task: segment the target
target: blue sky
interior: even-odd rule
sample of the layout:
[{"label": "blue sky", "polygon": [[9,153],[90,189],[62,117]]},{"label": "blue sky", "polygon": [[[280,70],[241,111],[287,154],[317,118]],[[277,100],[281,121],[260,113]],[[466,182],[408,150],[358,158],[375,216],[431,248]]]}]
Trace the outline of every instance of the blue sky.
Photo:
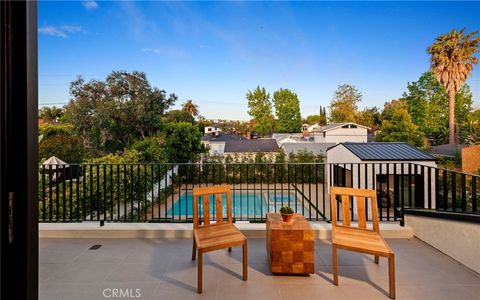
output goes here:
[{"label": "blue sky", "polygon": [[[40,1],[38,6],[39,46],[39,103],[61,105],[69,100],[69,83],[80,74],[86,79],[102,79],[113,70],[144,71],[153,85],[179,95],[178,107],[186,99],[193,99],[199,106],[201,114],[208,118],[248,119],[245,93],[258,85],[266,87],[271,93],[279,88],[289,88],[299,95],[302,115],[317,114],[319,105],[327,106],[337,86],[346,83],[355,85],[363,94],[362,106],[382,106],[387,101],[399,98],[406,89],[407,82],[415,81],[429,66],[429,58],[425,50],[435,37],[452,29],[466,27],[468,31],[480,29],[480,2],[199,2]],[[475,105],[480,107],[480,64],[469,80],[474,96]]]}]

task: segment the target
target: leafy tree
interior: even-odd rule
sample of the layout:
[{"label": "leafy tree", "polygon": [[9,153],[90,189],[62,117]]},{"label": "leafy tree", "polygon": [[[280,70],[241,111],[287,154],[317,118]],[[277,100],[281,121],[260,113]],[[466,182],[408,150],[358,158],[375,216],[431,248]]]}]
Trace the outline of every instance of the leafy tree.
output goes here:
[{"label": "leafy tree", "polygon": [[[407,87],[408,91],[402,95],[406,101],[408,109],[414,123],[427,135],[435,138],[435,144],[441,144],[448,140],[448,124],[449,120],[448,109],[448,96],[443,86],[437,80],[431,70],[422,74],[418,81],[409,83]],[[472,94],[468,85],[464,83],[461,88],[455,95],[455,118],[459,124],[463,125],[466,121],[467,116],[472,107]]]},{"label": "leafy tree", "polygon": [[52,107],[42,107],[39,111],[39,117],[43,119],[46,123],[57,123],[61,121],[63,117],[64,113],[62,108],[58,108],[54,106]]},{"label": "leafy tree", "polygon": [[330,122],[336,123],[345,122],[355,122],[357,114],[358,106],[362,99],[362,94],[352,85],[345,84],[343,85],[339,85],[335,93],[330,105]]},{"label": "leafy tree", "polygon": [[183,122],[195,124],[195,120],[193,116],[188,112],[183,110],[170,110],[172,111],[168,111],[162,119],[163,124],[164,123],[176,123]]},{"label": "leafy tree", "polygon": [[247,92],[246,97],[248,101],[249,115],[255,120],[254,130],[260,134],[265,135],[273,132],[275,122],[272,113],[272,104],[270,98],[270,94],[266,92],[265,88],[260,88],[258,85],[255,90]]},{"label": "leafy tree", "polygon": [[199,114],[198,104],[193,103],[193,100],[188,100],[182,104],[182,110],[188,113],[192,116],[198,116]]},{"label": "leafy tree", "polygon": [[375,107],[369,108],[367,107],[357,113],[356,122],[359,124],[375,129],[379,127],[381,123],[381,113],[377,107]]},{"label": "leafy tree", "polygon": [[393,100],[385,104],[382,114],[382,122],[379,133],[375,136],[377,141],[386,142],[406,142],[415,146],[423,146],[423,134],[413,122],[407,108],[406,100]]},{"label": "leafy tree", "polygon": [[467,115],[467,118],[464,125],[461,130],[461,137],[462,143],[469,145],[472,145],[480,143],[480,109],[478,109],[471,112]]},{"label": "leafy tree", "polygon": [[197,126],[187,123],[168,123],[163,126],[161,135],[164,141],[165,154],[169,162],[186,162],[193,161],[196,155],[205,152],[205,148],[201,142],[202,135]]},{"label": "leafy tree", "polygon": [[160,164],[168,162],[164,146],[164,142],[163,138],[159,137],[149,137],[143,140],[139,140],[132,144],[130,148],[132,150],[136,150],[139,154],[139,162],[148,163],[153,163]]},{"label": "leafy tree", "polygon": [[302,121],[300,111],[300,106],[297,94],[287,89],[280,89],[275,91],[273,95],[273,102],[274,102],[277,119],[277,130],[280,132],[300,132],[302,125]]},{"label": "leafy tree", "polygon": [[86,150],[83,146],[82,140],[78,137],[72,134],[73,128],[69,125],[54,125],[47,124],[39,126],[39,132],[43,137],[39,143],[38,150],[40,162],[52,156],[55,156],[68,163],[81,163],[87,154]]},{"label": "leafy tree", "polygon": [[312,125],[316,123],[319,123],[320,119],[320,116],[318,115],[310,115],[306,117],[304,121],[307,124]]},{"label": "leafy tree", "polygon": [[428,48],[428,52],[431,56],[431,66],[436,78],[444,88],[449,98],[449,144],[455,144],[455,96],[462,86],[465,81],[472,71],[473,65],[478,63],[478,59],[474,55],[479,52],[480,36],[474,37],[480,31],[477,31],[465,34],[465,28],[458,31],[454,29],[453,30],[436,38],[435,42]]},{"label": "leafy tree", "polygon": [[113,71],[104,81],[94,80],[87,82],[81,77],[71,83],[70,92],[72,98],[66,108],[66,120],[74,126],[74,133],[82,138],[85,147],[101,151],[114,151],[123,149],[136,139],[143,139],[148,136],[154,136],[160,126],[160,121],[165,112],[178,98],[173,94],[167,96],[165,91],[151,86],[143,72],[133,72]]}]

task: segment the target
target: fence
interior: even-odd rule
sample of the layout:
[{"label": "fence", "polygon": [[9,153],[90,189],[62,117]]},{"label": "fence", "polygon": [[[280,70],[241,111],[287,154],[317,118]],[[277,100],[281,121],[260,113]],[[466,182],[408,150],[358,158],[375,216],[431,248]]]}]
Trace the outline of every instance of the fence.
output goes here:
[{"label": "fence", "polygon": [[[420,208],[476,215],[479,199],[478,176],[412,163],[370,163],[338,164],[314,163],[229,163],[193,163],[171,164],[78,164],[41,166],[39,189],[39,218],[41,222],[71,222],[94,221],[125,222],[191,222],[193,217],[192,191],[193,187],[226,184],[232,185],[233,217],[237,221],[264,222],[266,212],[277,212],[281,206],[288,205],[311,221],[327,221],[331,220],[329,189],[331,185],[376,189],[381,221],[398,221],[403,224],[404,208]],[[352,205],[351,218],[355,220],[355,210]]]}]

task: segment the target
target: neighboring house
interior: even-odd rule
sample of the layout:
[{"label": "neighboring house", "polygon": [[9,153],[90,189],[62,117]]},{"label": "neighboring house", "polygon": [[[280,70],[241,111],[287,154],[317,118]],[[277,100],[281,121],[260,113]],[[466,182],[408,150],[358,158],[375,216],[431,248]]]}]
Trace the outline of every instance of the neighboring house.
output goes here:
[{"label": "neighboring house", "polygon": [[[430,170],[430,183],[433,188],[432,195],[434,195],[435,179],[434,169],[427,169],[431,167],[436,167],[436,158],[430,154],[422,151],[406,143],[375,142],[371,143],[341,143],[329,148],[327,152],[327,163],[331,163],[326,172],[327,186],[335,185],[340,186],[357,187],[359,183],[361,188],[378,189],[381,203],[386,203],[388,197],[391,208],[403,198],[404,203],[409,203],[408,195],[403,191],[408,190],[409,181],[414,188],[411,197],[412,205],[416,207],[424,207],[428,201],[423,201],[428,198],[429,170]],[[367,173],[367,181],[363,175]],[[417,164],[428,167],[419,167]],[[433,200],[432,206],[436,205]]]},{"label": "neighboring house", "polygon": [[297,142],[295,143],[285,143],[281,145],[281,148],[285,153],[288,158],[291,154],[297,154],[301,151],[306,151],[310,152],[314,155],[319,156],[317,155],[326,156],[326,152],[328,148],[333,146],[337,144],[331,143],[326,143],[304,142]]},{"label": "neighboring house", "polygon": [[202,143],[208,147],[210,156],[214,156],[235,155],[239,156],[249,154],[256,152],[273,153],[278,153],[279,149],[276,139],[247,139],[242,136],[228,134],[220,133],[217,135],[213,134],[202,136]]},{"label": "neighboring house", "polygon": [[246,140],[244,137],[235,135],[227,134],[220,132],[212,132],[203,136],[201,141],[209,150],[209,154],[212,156],[219,156],[224,155],[226,142],[231,141]]},{"label": "neighboring house", "polygon": [[218,124],[213,124],[210,126],[206,126],[204,129],[204,134],[217,134],[221,132],[220,125]]},{"label": "neighboring house", "polygon": [[461,150],[462,166],[462,172],[471,173],[478,173],[480,170],[480,145],[474,145],[469,147],[465,147]]},{"label": "neighboring house", "polygon": [[321,126],[317,123],[311,125],[307,124],[303,124],[302,127],[302,132],[306,132],[310,133],[315,131],[320,130]]},{"label": "neighboring house", "polygon": [[314,140],[315,142],[324,143],[332,143],[355,142],[361,142],[366,143],[368,140],[368,133],[369,127],[358,124],[351,122],[344,123],[336,123],[323,126],[313,132]]}]

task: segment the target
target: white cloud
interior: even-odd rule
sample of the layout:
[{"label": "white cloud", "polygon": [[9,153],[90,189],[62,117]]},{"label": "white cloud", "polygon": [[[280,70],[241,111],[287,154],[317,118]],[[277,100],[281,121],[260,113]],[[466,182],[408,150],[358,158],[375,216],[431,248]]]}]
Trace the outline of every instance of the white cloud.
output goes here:
[{"label": "white cloud", "polygon": [[98,3],[96,1],[92,0],[85,0],[87,1],[83,1],[82,4],[86,10],[93,10],[97,8],[98,8]]},{"label": "white cloud", "polygon": [[47,35],[60,37],[64,38],[68,38],[69,34],[77,33],[83,31],[81,26],[63,25],[65,26],[48,26],[40,27],[38,30],[39,33]]}]

